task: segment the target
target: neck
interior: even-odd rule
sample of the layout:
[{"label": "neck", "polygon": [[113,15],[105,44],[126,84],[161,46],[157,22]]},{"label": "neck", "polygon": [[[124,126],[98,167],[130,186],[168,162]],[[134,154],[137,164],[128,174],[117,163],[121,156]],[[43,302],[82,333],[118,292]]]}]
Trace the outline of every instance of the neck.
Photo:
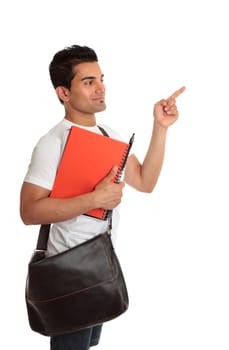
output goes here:
[{"label": "neck", "polygon": [[96,124],[96,120],[95,115],[84,115],[82,116],[78,114],[79,115],[72,115],[66,114],[64,118],[76,124],[84,126],[95,126]]}]

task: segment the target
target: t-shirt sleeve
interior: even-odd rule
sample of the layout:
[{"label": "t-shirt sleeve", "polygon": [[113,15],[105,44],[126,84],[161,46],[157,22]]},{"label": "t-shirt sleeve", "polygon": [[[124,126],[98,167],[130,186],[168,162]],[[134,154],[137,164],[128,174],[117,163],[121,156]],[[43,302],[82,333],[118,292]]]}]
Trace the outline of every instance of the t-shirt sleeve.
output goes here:
[{"label": "t-shirt sleeve", "polygon": [[34,149],[32,154],[30,163],[24,181],[40,186],[49,190],[52,190],[53,185],[60,159],[61,151],[61,142],[58,138],[53,135],[52,137],[42,137],[38,142]]}]

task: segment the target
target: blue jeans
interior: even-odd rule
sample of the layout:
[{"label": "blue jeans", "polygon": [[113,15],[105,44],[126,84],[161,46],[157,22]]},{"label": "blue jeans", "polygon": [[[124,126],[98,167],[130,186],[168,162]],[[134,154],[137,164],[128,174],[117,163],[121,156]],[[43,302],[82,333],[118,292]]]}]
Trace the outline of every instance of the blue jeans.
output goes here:
[{"label": "blue jeans", "polygon": [[99,326],[96,326],[80,330],[76,332],[63,335],[55,336],[51,337],[50,342],[51,347],[49,348],[52,350],[87,350],[92,346],[96,346],[99,342],[100,336],[102,328],[102,325],[97,325]]}]

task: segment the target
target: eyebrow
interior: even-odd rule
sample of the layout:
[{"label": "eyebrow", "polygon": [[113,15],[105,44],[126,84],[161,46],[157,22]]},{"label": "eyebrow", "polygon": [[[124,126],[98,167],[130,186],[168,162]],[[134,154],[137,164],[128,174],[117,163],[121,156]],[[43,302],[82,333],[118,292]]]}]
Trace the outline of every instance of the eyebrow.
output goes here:
[{"label": "eyebrow", "polygon": [[[88,80],[93,80],[97,78],[94,76],[87,76],[83,78],[82,77],[81,81]],[[102,79],[104,76],[104,74],[102,74],[101,77]]]}]

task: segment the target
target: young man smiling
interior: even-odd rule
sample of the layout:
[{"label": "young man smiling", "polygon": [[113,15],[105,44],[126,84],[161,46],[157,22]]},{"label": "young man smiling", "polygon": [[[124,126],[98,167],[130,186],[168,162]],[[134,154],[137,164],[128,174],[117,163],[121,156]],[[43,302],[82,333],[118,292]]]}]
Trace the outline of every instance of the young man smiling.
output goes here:
[{"label": "young man smiling", "polygon": [[[52,255],[68,249],[89,239],[98,234],[106,231],[108,222],[83,215],[87,211],[96,208],[112,209],[112,236],[116,235],[119,217],[118,210],[123,193],[124,182],[141,192],[152,192],[158,180],[163,162],[167,129],[178,119],[178,112],[175,99],[185,90],[184,86],[166,99],[162,99],[154,105],[154,120],[152,134],[144,160],[141,164],[135,155],[131,154],[126,163],[124,179],[121,183],[116,184],[111,181],[117,171],[116,165],[110,171],[91,193],[85,194],[70,198],[60,199],[50,197],[56,173],[69,131],[73,124],[92,132],[101,133],[99,126],[103,127],[111,138],[121,139],[119,134],[106,125],[97,124],[96,114],[105,110],[105,86],[103,80],[103,73],[98,62],[97,56],[94,50],[85,46],[74,45],[57,52],[54,56],[49,67],[51,80],[55,89],[56,93],[64,108],[64,118],[45,135],[41,137],[33,151],[30,163],[21,190],[20,211],[23,222],[31,225],[52,223],[48,243],[47,254]],[[87,350],[91,346],[98,344],[102,325],[61,336],[51,337],[51,350],[75,349],[80,350]]]}]

